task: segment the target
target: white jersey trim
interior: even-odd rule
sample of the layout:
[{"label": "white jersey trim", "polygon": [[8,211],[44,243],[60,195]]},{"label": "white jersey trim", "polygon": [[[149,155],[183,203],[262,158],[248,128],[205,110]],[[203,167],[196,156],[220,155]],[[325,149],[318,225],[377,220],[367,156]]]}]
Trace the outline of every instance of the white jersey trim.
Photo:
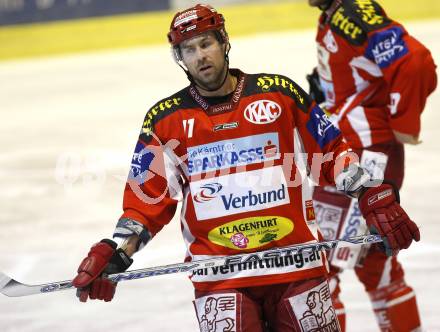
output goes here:
[{"label": "white jersey trim", "polygon": [[171,198],[176,200],[181,201],[183,197],[182,188],[181,184],[179,180],[181,180],[181,175],[176,166],[177,157],[172,151],[172,150],[166,147],[163,153],[164,162],[165,168],[165,173],[168,185],[169,192]]},{"label": "white jersey trim", "polygon": [[348,121],[357,134],[363,146],[364,147],[368,147],[372,145],[371,130],[366,116],[364,108],[361,106],[355,106],[347,115]]},{"label": "white jersey trim", "polygon": [[294,132],[294,142],[295,162],[296,166],[300,173],[302,178],[301,192],[302,198],[301,202],[304,219],[309,230],[316,240],[318,240],[318,227],[315,219],[307,222],[306,201],[312,201],[313,189],[313,184],[311,180],[308,175],[308,167],[306,159],[306,155],[302,139],[298,131],[295,127]]},{"label": "white jersey trim", "polygon": [[392,261],[392,257],[387,257],[382,274],[381,278],[377,287],[377,289],[379,289],[390,285],[391,281],[391,277]]},{"label": "white jersey trim", "polygon": [[193,261],[194,257],[190,250],[190,246],[195,242],[195,238],[193,234],[191,232],[185,217],[186,216],[188,201],[189,203],[188,195],[190,194],[190,190],[189,187],[186,187],[184,193],[184,197],[181,212],[181,217],[180,219],[182,227],[182,233],[184,242],[187,250],[186,255],[186,257],[190,256]]},{"label": "white jersey trim", "polygon": [[416,296],[415,295],[414,291],[409,293],[394,299],[387,302],[385,300],[377,301],[373,301],[372,304],[373,309],[377,310],[380,309],[385,309],[404,302]]}]

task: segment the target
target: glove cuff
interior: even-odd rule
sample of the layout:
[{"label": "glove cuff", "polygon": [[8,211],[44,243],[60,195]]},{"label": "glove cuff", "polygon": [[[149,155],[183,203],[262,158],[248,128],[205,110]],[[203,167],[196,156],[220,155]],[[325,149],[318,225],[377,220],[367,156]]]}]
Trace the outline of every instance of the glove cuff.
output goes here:
[{"label": "glove cuff", "polygon": [[127,255],[123,249],[119,248],[114,252],[114,253],[110,260],[109,264],[107,266],[104,271],[104,273],[109,274],[117,273],[126,271],[131,265],[133,263],[133,259],[132,259]]},{"label": "glove cuff", "polygon": [[114,250],[116,250],[117,246],[117,243],[110,239],[106,239],[108,238],[102,240],[98,243],[103,243],[107,244]]}]

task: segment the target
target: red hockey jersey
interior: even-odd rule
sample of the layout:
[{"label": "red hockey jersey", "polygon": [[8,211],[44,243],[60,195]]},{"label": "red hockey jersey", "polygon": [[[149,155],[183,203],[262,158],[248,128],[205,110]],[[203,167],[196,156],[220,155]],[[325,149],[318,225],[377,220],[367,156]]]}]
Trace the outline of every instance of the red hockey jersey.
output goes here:
[{"label": "red hockey jersey", "polygon": [[332,114],[331,119],[339,128],[352,147],[362,148],[395,139],[392,130],[418,137],[420,129],[420,116],[428,96],[436,87],[435,65],[428,49],[408,33],[403,26],[389,18],[379,4],[373,0],[335,0],[330,9],[321,15],[316,39],[318,50],[318,70],[321,85],[325,93],[328,111]]},{"label": "red hockey jersey", "polygon": [[[210,106],[194,87],[190,86],[159,102],[147,112],[135,151],[125,191],[122,217],[137,221],[145,226],[153,236],[174,217],[179,199],[183,201],[180,216],[182,233],[187,248],[186,261],[202,259],[220,255],[229,255],[315,241],[319,238],[313,212],[311,184],[307,175],[313,160],[313,153],[342,155],[349,149],[343,142],[339,131],[309,96],[288,77],[270,74],[245,74],[237,70],[231,70],[239,82],[228,103]],[[325,258],[322,252],[288,257],[195,271],[190,277],[196,289],[205,290],[279,283],[319,276],[325,274]],[[333,182],[335,165],[334,158],[322,164],[319,182],[323,184]]]}]

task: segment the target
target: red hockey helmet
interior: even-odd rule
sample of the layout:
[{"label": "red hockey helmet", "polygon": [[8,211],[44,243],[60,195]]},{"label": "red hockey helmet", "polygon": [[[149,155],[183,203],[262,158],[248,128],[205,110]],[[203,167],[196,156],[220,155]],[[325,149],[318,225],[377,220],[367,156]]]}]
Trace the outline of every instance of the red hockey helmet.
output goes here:
[{"label": "red hockey helmet", "polygon": [[207,31],[218,31],[224,40],[226,39],[224,27],[225,28],[223,15],[217,12],[212,6],[198,4],[195,6],[187,9],[181,12],[176,13],[171,23],[170,30],[167,36],[169,41],[173,47],[177,46],[183,41],[191,38]]}]

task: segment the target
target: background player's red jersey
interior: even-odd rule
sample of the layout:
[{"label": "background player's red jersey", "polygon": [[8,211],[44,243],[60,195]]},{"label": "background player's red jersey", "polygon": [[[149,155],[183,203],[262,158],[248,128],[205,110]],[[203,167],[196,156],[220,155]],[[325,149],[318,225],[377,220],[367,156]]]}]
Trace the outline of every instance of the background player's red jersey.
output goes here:
[{"label": "background player's red jersey", "polygon": [[429,50],[407,32],[402,25],[390,19],[378,3],[372,0],[335,0],[330,9],[324,12],[320,19],[317,37],[319,62],[318,69],[321,85],[325,93],[328,111],[332,114],[332,120],[340,129],[350,145],[356,148],[362,148],[381,143],[394,140],[393,130],[405,134],[417,137],[420,131],[420,115],[424,107],[427,96],[435,89],[437,81],[435,73],[435,65]]}]

